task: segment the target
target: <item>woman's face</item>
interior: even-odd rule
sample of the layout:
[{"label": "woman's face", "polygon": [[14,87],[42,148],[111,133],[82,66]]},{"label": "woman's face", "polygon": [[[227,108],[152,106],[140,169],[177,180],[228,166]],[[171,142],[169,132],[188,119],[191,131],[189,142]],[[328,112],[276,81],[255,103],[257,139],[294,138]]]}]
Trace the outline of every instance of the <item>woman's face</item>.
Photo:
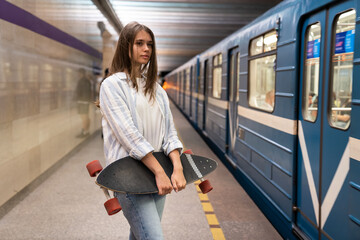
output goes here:
[{"label": "woman's face", "polygon": [[149,61],[152,53],[153,45],[153,41],[150,35],[150,34],[143,30],[139,31],[141,32],[138,32],[135,38],[133,48],[133,60],[139,65],[143,64],[147,64]]}]

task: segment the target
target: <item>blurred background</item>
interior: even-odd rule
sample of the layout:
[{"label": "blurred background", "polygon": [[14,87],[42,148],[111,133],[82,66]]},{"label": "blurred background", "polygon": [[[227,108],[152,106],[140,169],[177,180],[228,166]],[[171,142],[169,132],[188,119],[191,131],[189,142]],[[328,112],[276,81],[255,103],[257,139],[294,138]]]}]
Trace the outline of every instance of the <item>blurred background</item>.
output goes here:
[{"label": "blurred background", "polygon": [[93,103],[97,97],[99,83],[103,77],[105,69],[109,66],[121,28],[131,21],[137,21],[146,25],[152,29],[156,37],[160,77],[179,66],[197,54],[213,45],[248,23],[280,1],[254,0],[233,0],[161,1],[79,0],[0,0],[0,177],[0,207],[35,179],[45,172],[95,132],[99,131],[101,126],[101,114]]}]

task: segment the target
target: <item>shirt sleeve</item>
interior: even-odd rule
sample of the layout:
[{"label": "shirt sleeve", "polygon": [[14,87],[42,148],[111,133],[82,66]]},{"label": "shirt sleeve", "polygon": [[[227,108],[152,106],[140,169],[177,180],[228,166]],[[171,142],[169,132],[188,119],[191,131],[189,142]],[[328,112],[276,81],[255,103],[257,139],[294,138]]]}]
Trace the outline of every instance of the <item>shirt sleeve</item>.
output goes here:
[{"label": "shirt sleeve", "polygon": [[104,118],[108,123],[112,131],[119,143],[123,146],[130,156],[136,159],[141,160],[144,156],[150,152],[154,151],[154,149],[151,145],[143,136],[135,125],[132,118],[130,110],[128,105],[129,103],[126,98],[125,91],[129,90],[127,85],[125,87],[126,81],[124,83],[110,79],[103,82],[100,92],[100,107],[102,114]]}]

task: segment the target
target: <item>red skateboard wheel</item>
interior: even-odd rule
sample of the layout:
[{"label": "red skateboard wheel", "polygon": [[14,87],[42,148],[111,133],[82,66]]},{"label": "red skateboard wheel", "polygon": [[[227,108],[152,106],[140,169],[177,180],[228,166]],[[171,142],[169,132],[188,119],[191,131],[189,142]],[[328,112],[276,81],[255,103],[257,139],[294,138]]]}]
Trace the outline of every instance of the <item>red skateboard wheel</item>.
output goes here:
[{"label": "red skateboard wheel", "polygon": [[91,162],[86,165],[88,171],[91,177],[94,177],[103,169],[99,161],[100,160],[95,160]]},{"label": "red skateboard wheel", "polygon": [[191,149],[188,149],[182,153],[186,154],[190,154],[193,155],[193,153]]},{"label": "red skateboard wheel", "polygon": [[208,180],[206,180],[204,181],[199,184],[199,188],[200,188],[203,194],[205,194],[211,191],[213,188]]},{"label": "red skateboard wheel", "polygon": [[108,214],[109,215],[113,215],[117,213],[122,210],[122,209],[119,202],[117,198],[112,198],[110,199],[104,203],[105,208]]}]

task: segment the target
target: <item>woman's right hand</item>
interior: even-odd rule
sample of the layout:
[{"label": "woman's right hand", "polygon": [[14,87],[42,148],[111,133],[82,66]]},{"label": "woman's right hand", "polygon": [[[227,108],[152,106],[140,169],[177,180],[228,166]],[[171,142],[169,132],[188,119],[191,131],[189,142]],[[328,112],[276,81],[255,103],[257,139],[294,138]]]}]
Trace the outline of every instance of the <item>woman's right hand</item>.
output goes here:
[{"label": "woman's right hand", "polygon": [[146,166],[154,173],[157,186],[158,187],[159,195],[165,195],[170,193],[173,189],[171,182],[169,178],[162,167],[150,151],[144,158],[140,159],[145,165]]},{"label": "woman's right hand", "polygon": [[163,170],[162,172],[158,173],[155,174],[155,178],[159,193],[159,195],[163,195],[170,194],[173,189],[171,182],[169,178]]}]

